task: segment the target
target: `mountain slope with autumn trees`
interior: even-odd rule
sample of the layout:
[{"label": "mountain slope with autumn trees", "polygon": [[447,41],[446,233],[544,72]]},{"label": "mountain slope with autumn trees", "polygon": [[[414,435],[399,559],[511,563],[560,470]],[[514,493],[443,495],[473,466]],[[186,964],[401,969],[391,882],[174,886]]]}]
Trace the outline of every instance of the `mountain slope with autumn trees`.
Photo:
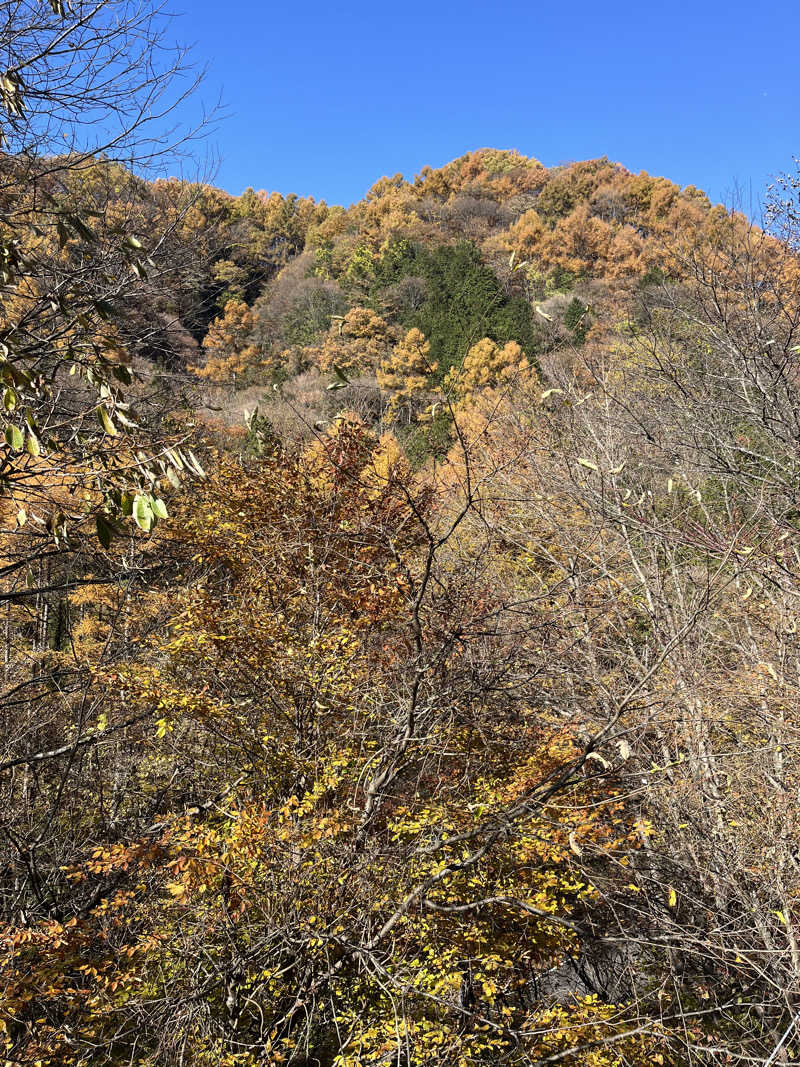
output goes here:
[{"label": "mountain slope with autumn trees", "polygon": [[[798,375],[800,179],[779,181],[763,228],[676,185],[598,159],[549,169],[514,152],[480,150],[410,181],[384,178],[349,210],[275,193],[232,197],[204,183],[160,180],[146,169],[164,148],[140,123],[179,66],[155,78],[108,79],[121,54],[161,55],[148,9],[117,0],[94,6],[29,0],[9,11],[14,62],[0,84],[9,135],[0,165],[0,360],[5,424],[0,459],[0,602],[3,612],[0,755],[0,1042],[6,1065],[437,1067],[788,1064],[798,1058],[800,870],[797,818],[799,691]],[[115,85],[104,125],[80,123]]]},{"label": "mountain slope with autumn trees", "polygon": [[[713,230],[727,215],[697,190],[629,171],[604,159],[549,169],[516,153],[484,150],[467,155],[437,171],[426,168],[412,183],[399,176],[382,179],[349,210],[296,197],[248,191],[237,199],[209,186],[157,182],[147,189],[141,232],[153,227],[153,203],[180,220],[171,231],[174,280],[151,287],[147,305],[151,321],[161,323],[142,352],[173,370],[190,368],[206,381],[233,389],[284,382],[307,371],[306,388],[336,365],[355,378],[373,381],[412,328],[425,334],[440,379],[481,340],[519,344],[531,363],[562,343],[603,343],[618,325],[637,290],[660,281],[677,251],[669,247],[681,233]],[[363,396],[380,410],[392,397]]]}]

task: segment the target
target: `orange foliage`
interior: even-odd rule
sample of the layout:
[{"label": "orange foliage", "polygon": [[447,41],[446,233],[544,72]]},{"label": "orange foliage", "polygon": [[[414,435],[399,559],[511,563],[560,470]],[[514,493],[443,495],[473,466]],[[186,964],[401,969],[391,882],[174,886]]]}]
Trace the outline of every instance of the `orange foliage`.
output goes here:
[{"label": "orange foliage", "polygon": [[203,347],[210,353],[205,366],[191,368],[197,375],[219,382],[224,382],[262,364],[258,347],[250,340],[257,320],[251,309],[241,299],[231,299],[226,303],[223,313],[213,321],[203,341]]}]

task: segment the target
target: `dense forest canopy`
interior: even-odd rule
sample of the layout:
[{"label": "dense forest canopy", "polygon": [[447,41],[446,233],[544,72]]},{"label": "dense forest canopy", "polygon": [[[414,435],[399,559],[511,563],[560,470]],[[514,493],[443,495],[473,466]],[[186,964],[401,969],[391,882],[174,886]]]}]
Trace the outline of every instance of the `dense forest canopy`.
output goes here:
[{"label": "dense forest canopy", "polygon": [[166,113],[191,79],[181,54],[165,50],[154,10],[117,0],[90,5],[31,1],[5,7],[4,146],[0,162],[0,373],[4,420],[0,455],[0,1044],[8,1067],[123,1064],[144,1067],[588,1065],[592,1067],[789,1063],[800,1057],[800,858],[798,854],[800,353],[799,181],[779,181],[762,227],[699,193],[601,159],[548,168],[516,152],[481,149],[414,178],[384,177],[349,209],[273,191],[232,196],[203,181],[165,180],[147,171],[168,145],[141,117]]}]

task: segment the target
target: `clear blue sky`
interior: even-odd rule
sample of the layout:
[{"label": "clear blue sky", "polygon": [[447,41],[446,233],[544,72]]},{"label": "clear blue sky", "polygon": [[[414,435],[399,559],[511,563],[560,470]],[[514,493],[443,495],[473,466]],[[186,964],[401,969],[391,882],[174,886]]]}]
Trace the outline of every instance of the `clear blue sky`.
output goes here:
[{"label": "clear blue sky", "polygon": [[230,114],[212,138],[222,159],[214,182],[236,194],[248,186],[325,198],[330,203],[353,203],[379,176],[401,172],[410,178],[426,164],[437,166],[477,147],[515,148],[548,164],[606,155],[635,171],[641,169],[704,188],[715,199],[725,199],[735,182],[758,198],[771,174],[792,167],[792,155],[800,155],[800,0],[776,0],[758,5],[749,0],[674,0],[663,4],[640,0],[589,0],[480,3],[469,0],[318,2],[263,2],[252,0],[197,0],[172,30],[195,44],[195,58],[211,65],[201,96],[210,103],[221,92]]}]

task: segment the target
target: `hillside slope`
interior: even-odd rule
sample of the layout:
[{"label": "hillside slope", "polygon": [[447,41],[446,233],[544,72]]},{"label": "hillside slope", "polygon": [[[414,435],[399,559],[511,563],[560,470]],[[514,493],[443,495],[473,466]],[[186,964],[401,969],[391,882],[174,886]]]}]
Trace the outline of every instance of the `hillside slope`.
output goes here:
[{"label": "hillside slope", "polygon": [[[606,347],[620,323],[630,316],[642,289],[682,272],[681,262],[692,243],[708,240],[729,216],[692,186],[683,190],[664,179],[630,173],[605,159],[549,169],[515,153],[484,150],[469,154],[436,171],[426,168],[412,183],[398,176],[379,180],[361,201],[347,209],[249,191],[238,199],[203,188],[185,223],[186,231],[204,235],[205,279],[193,290],[204,311],[174,307],[178,320],[193,320],[193,336],[202,349],[182,357],[205,381],[227,387],[223,394],[210,392],[212,406],[230,407],[232,396],[226,391],[263,386],[303,377],[287,394],[311,425],[331,412],[324,395],[334,364],[360,383],[342,396],[373,418],[391,403],[391,389],[379,387],[377,376],[410,329],[420,330],[430,347],[427,383],[433,386],[462,365],[472,347],[486,339],[503,349],[510,341],[519,345],[529,365],[541,367],[553,351],[585,346],[587,355]],[[283,423],[286,411],[273,414]]]}]

